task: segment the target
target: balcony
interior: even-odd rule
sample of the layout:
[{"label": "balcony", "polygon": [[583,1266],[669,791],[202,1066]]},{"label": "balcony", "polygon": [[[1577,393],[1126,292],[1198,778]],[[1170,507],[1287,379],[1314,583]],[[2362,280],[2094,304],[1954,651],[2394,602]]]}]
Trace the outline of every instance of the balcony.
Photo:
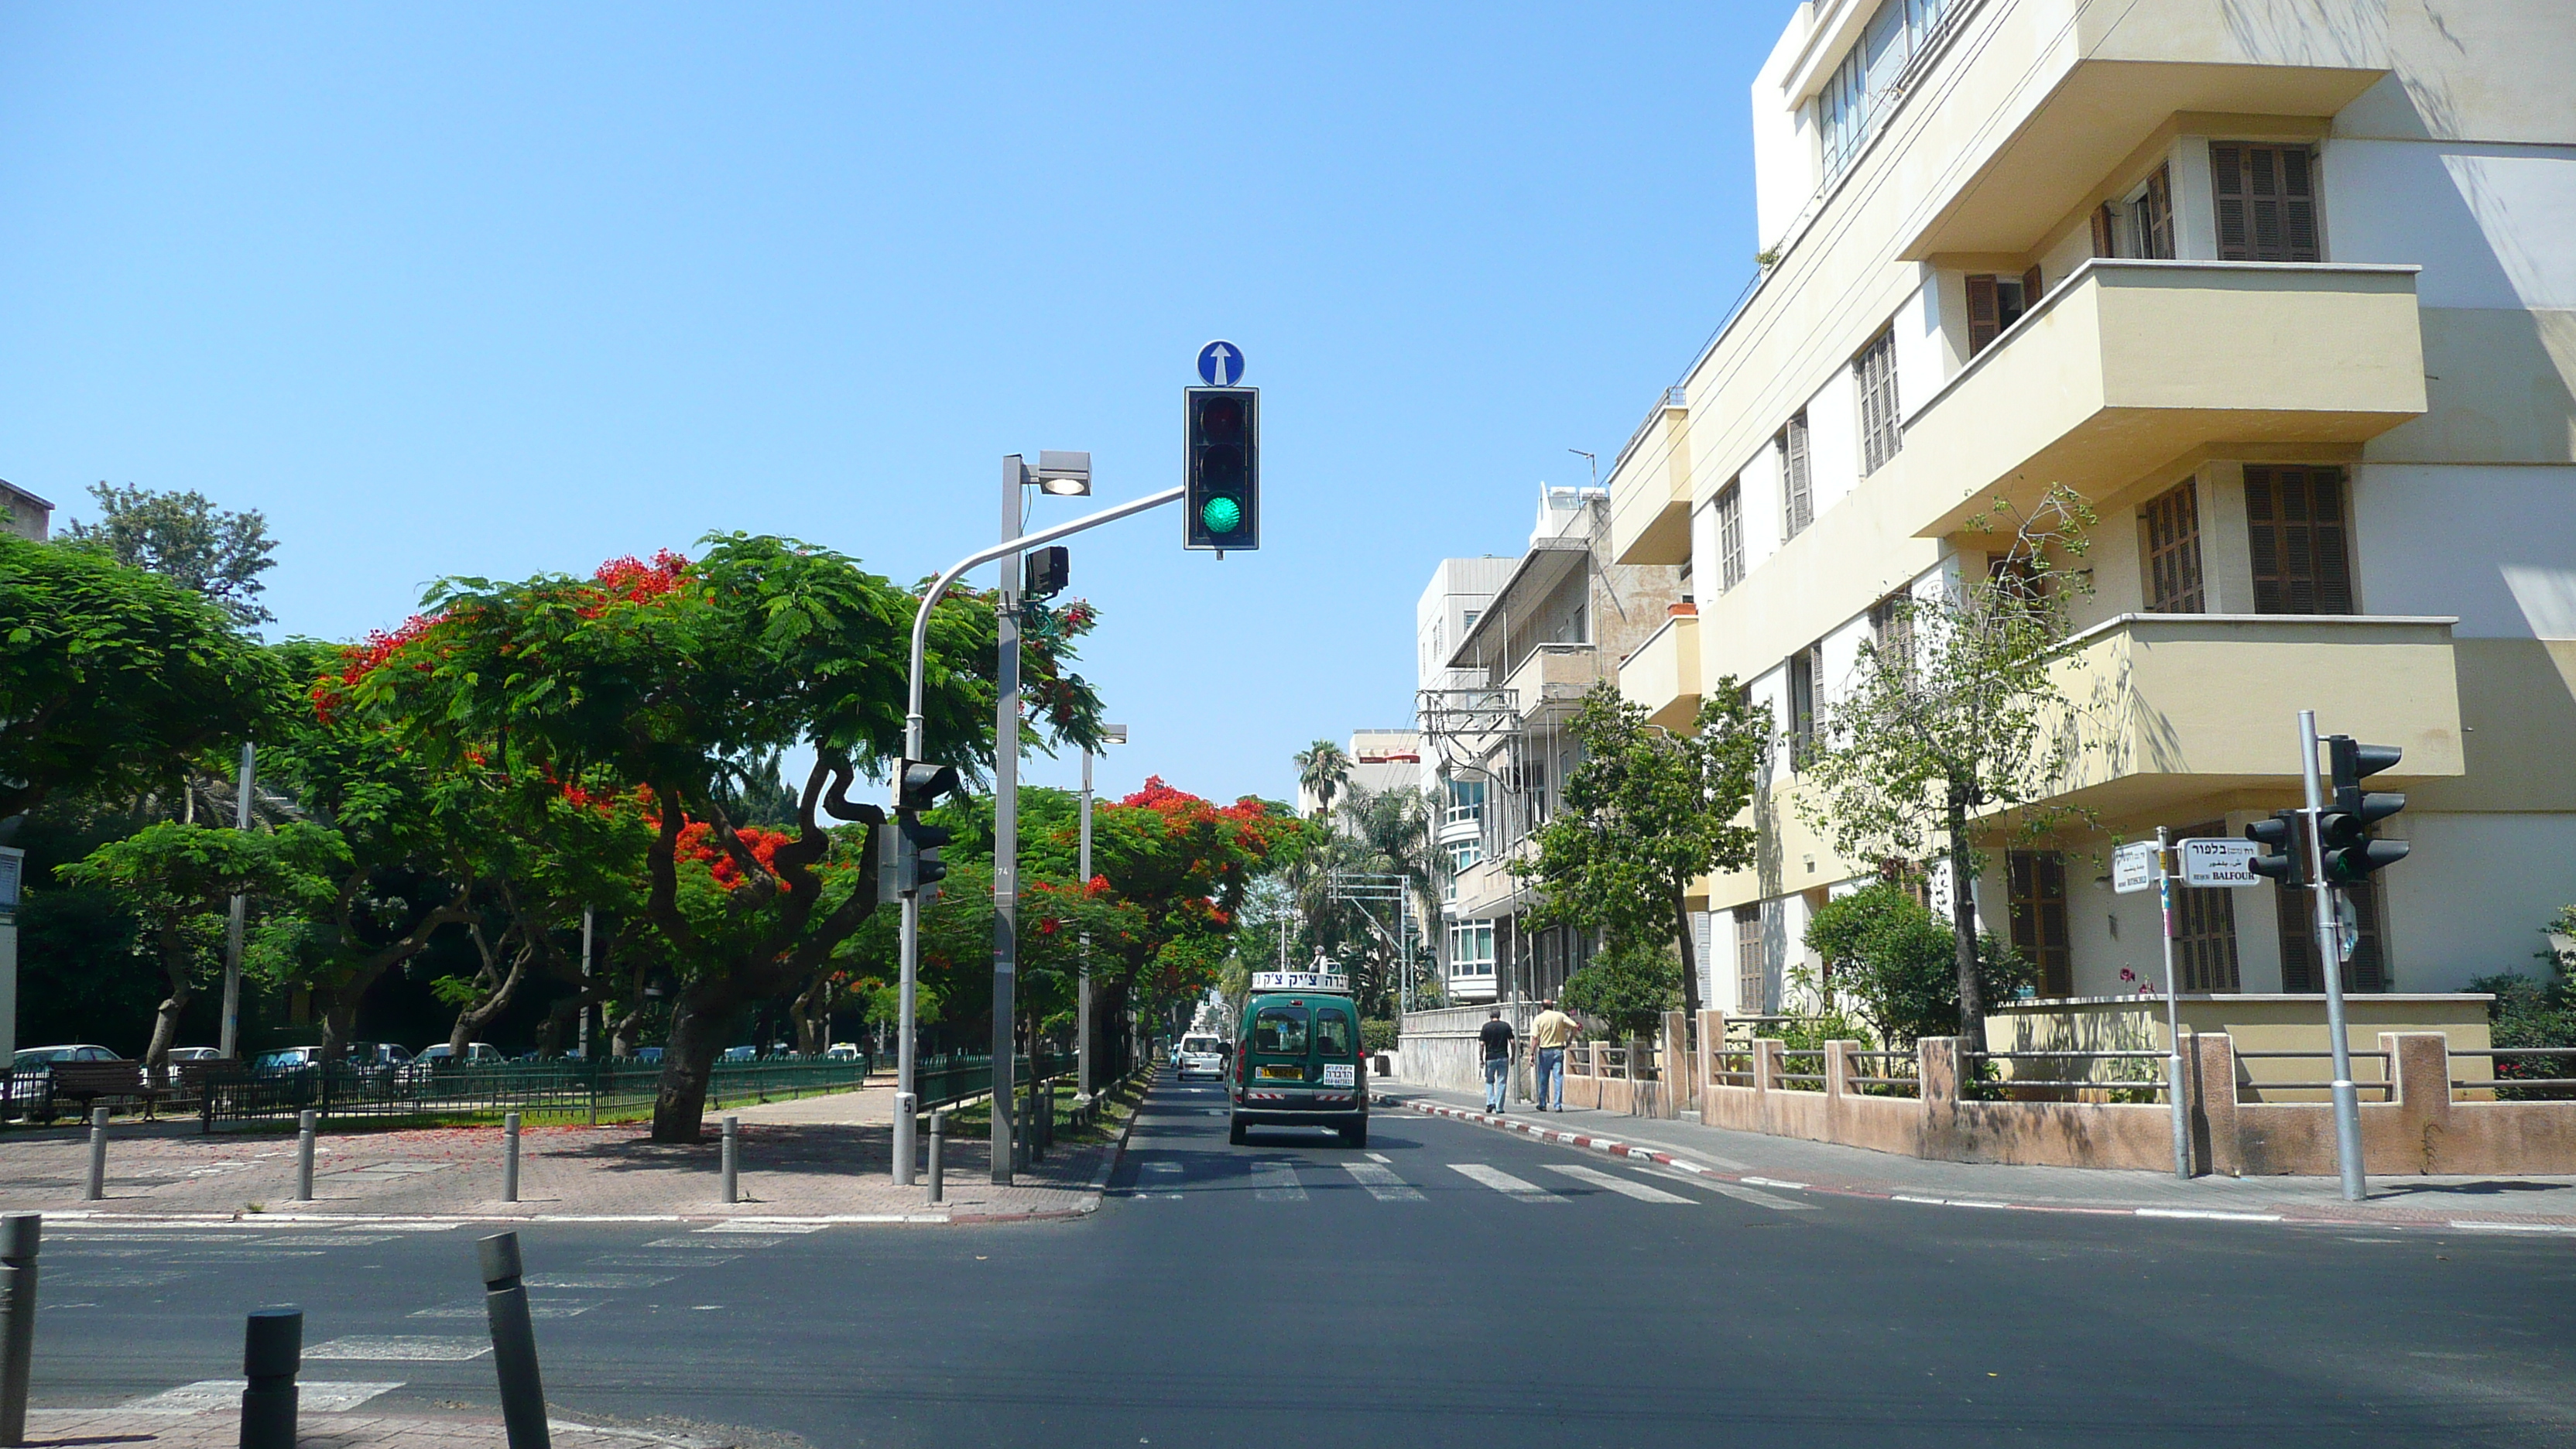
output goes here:
[{"label": "balcony", "polygon": [[1650,722],[1667,729],[1686,730],[1697,717],[1702,693],[1699,621],[1695,614],[1675,614],[1619,666],[1619,687],[1625,699],[1648,709]]},{"label": "balcony", "polygon": [[1611,557],[1620,564],[1680,565],[1690,559],[1689,521],[1692,505],[1691,454],[1685,389],[1674,387],[1634,434],[1611,470]]},{"label": "balcony", "polygon": [[1483,828],[1482,808],[1474,806],[1453,806],[1446,810],[1437,833],[1437,843],[1443,846],[1479,839]]},{"label": "balcony", "polygon": [[1504,686],[1514,694],[1522,720],[1527,723],[1570,713],[1582,696],[1602,678],[1598,649],[1590,643],[1541,643],[1507,678]]},{"label": "balcony", "polygon": [[2070,642],[2055,679],[2067,705],[2051,736],[2063,753],[2060,799],[2111,814],[2146,811],[2244,788],[2291,795],[2301,788],[2295,719],[2300,709],[2315,709],[2320,730],[2402,747],[2403,763],[2373,782],[2403,789],[2408,782],[2461,776],[2466,769],[2450,618],[2339,616],[2123,614],[2083,632]]},{"label": "balcony", "polygon": [[2085,264],[1951,379],[1910,420],[1886,485],[1917,536],[1938,537],[1963,530],[1999,493],[2027,507],[2054,481],[2099,498],[2199,449],[2251,444],[2356,445],[2420,415],[2427,409],[2414,267],[2094,259]]}]

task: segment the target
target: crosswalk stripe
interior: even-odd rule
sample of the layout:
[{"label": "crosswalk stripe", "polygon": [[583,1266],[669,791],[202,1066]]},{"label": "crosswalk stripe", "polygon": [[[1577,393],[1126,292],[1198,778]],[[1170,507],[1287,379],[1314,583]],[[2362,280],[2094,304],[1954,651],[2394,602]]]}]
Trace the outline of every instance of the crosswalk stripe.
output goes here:
[{"label": "crosswalk stripe", "polygon": [[1713,1180],[1703,1180],[1700,1185],[1730,1198],[1767,1209],[1779,1211],[1816,1211],[1816,1204],[1797,1201],[1736,1184]]},{"label": "crosswalk stripe", "polygon": [[1691,1199],[1582,1165],[1564,1164],[1545,1164],[1549,1169],[1587,1184],[1614,1192],[1642,1202],[1661,1204],[1690,1204]]},{"label": "crosswalk stripe", "polygon": [[1541,1187],[1484,1164],[1476,1163],[1449,1163],[1455,1171],[1482,1185],[1502,1193],[1518,1201],[1537,1203],[1561,1203],[1570,1201]]},{"label": "crosswalk stripe", "polygon": [[1271,1202],[1302,1202],[1308,1200],[1308,1195],[1299,1183],[1292,1165],[1284,1162],[1257,1162],[1250,1165],[1256,1187],[1254,1195],[1256,1201]]},{"label": "crosswalk stripe", "polygon": [[[124,1403],[122,1409],[145,1412],[195,1412],[236,1408],[247,1385],[243,1378],[198,1381]],[[403,1382],[331,1382],[306,1379],[295,1385],[300,1409],[316,1412],[346,1412],[381,1394],[403,1387]]]},{"label": "crosswalk stripe", "polygon": [[342,1337],[301,1351],[304,1360],[373,1361],[425,1361],[462,1362],[474,1360],[492,1351],[489,1340],[478,1336],[386,1335]]},{"label": "crosswalk stripe", "polygon": [[1388,1168],[1374,1163],[1359,1163],[1345,1162],[1343,1167],[1375,1200],[1383,1202],[1416,1202],[1427,1201],[1423,1194],[1402,1180]]}]

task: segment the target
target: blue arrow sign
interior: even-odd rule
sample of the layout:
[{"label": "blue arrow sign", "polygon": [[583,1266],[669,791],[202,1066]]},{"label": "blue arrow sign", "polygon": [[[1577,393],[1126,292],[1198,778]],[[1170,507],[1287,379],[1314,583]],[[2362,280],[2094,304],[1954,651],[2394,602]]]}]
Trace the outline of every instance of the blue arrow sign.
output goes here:
[{"label": "blue arrow sign", "polygon": [[1218,340],[1207,343],[1198,354],[1198,372],[1205,383],[1211,386],[1233,387],[1238,383],[1244,370],[1244,357],[1240,349],[1230,342]]}]

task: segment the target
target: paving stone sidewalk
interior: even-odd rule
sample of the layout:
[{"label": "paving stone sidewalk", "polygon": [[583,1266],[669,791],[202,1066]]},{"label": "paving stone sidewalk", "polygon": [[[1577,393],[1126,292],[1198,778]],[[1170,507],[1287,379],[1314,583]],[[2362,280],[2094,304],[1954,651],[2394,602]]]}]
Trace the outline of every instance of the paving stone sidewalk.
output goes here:
[{"label": "paving stone sidewalk", "polygon": [[[27,1444],[33,1449],[101,1449],[106,1446],[145,1446],[155,1449],[236,1449],[239,1443],[238,1409],[188,1413],[118,1409],[39,1410],[29,1412]],[[430,1417],[306,1412],[299,1416],[298,1449],[495,1449],[507,1442],[501,1419],[476,1416]],[[556,1449],[714,1449],[728,1441],[596,1426],[558,1420],[550,1422],[550,1439]]]},{"label": "paving stone sidewalk", "polygon": [[687,1145],[653,1144],[645,1126],[529,1125],[523,1129],[519,1202],[502,1202],[503,1132],[492,1126],[373,1131],[353,1123],[318,1139],[313,1202],[292,1201],[297,1143],[292,1133],[200,1132],[195,1123],[121,1124],[111,1129],[105,1201],[82,1201],[89,1152],[84,1129],[10,1133],[0,1144],[0,1210],[129,1216],[462,1217],[496,1220],[638,1217],[786,1217],[935,1222],[995,1221],[1073,1215],[1097,1207],[1097,1178],[1110,1160],[1114,1143],[1061,1144],[1009,1189],[990,1184],[988,1145],[979,1138],[952,1140],[946,1148],[945,1203],[930,1204],[925,1187],[896,1188],[891,1181],[889,1093],[876,1089],[738,1108],[741,1203],[721,1202],[717,1113],[709,1113],[705,1141]]},{"label": "paving stone sidewalk", "polygon": [[[1518,1103],[1513,1110],[1490,1120],[1523,1131],[1560,1132],[1645,1148],[1713,1170],[1712,1175],[1771,1180],[1827,1191],[1975,1206],[2179,1214],[2212,1213],[2276,1216],[2285,1221],[2370,1222],[2393,1226],[2485,1225],[2504,1230],[2576,1231],[2576,1177],[2480,1177],[2374,1176],[2365,1203],[2345,1203],[2334,1178],[2202,1176],[2186,1183],[2163,1173],[1930,1161],[1835,1144],[1702,1127],[1694,1119],[1650,1119],[1594,1110],[1537,1113]],[[1433,1106],[1484,1119],[1481,1095],[1390,1083],[1378,1089],[1390,1105]]]}]

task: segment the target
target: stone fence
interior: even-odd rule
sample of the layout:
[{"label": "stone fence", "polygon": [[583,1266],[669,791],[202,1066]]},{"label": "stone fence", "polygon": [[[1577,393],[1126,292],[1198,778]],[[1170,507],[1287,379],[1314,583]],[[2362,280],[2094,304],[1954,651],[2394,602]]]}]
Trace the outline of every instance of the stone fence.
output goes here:
[{"label": "stone fence", "polygon": [[[1402,1017],[1396,1078],[1405,1084],[1468,1092],[1483,1091],[1482,1058],[1479,1034],[1494,1006],[1482,1005],[1411,1012]],[[1538,1015],[1535,1003],[1500,1003],[1503,1019],[1513,1024],[1517,1042],[1525,1044],[1530,1023]],[[1514,1096],[1526,1100],[1528,1086],[1527,1052],[1516,1052]]]}]

